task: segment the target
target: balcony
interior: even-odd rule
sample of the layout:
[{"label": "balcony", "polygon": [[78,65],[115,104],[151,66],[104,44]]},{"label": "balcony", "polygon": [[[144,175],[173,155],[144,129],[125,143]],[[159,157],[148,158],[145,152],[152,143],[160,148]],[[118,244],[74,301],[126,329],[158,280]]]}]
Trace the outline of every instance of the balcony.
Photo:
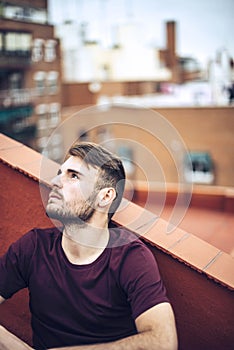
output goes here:
[{"label": "balcony", "polygon": [[37,1],[37,5],[31,6],[34,4],[29,1],[28,0],[28,4],[24,1],[25,4],[22,4],[22,0],[20,6],[16,1],[15,5],[14,3],[3,2],[3,4],[0,4],[0,18],[3,17],[1,18],[12,20],[28,22],[44,24],[48,23],[47,22],[47,16],[46,1]]},{"label": "balcony", "polygon": [[34,90],[30,89],[13,89],[11,90],[1,90],[0,93],[0,112],[2,108],[3,109],[8,109],[14,107],[25,106],[33,104],[33,103],[35,99],[35,95]]},{"label": "balcony", "polygon": [[0,92],[0,128],[1,132],[23,143],[31,146],[32,141],[35,136],[36,132],[36,123],[35,118],[33,114],[34,110],[33,103],[33,98],[31,90],[24,89],[20,90],[9,90]]},{"label": "balcony", "polygon": [[28,67],[31,63],[31,51],[17,50],[15,51],[0,51],[0,69],[12,68],[23,69]]}]

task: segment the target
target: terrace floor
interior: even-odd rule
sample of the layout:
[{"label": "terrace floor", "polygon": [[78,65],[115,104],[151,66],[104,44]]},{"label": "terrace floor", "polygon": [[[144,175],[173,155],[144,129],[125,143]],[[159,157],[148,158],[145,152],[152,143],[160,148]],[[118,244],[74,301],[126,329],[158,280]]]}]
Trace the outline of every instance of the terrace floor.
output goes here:
[{"label": "terrace floor", "polygon": [[[196,207],[192,206],[187,211],[184,217],[179,225],[180,228],[188,232],[193,234],[214,246],[223,251],[234,257],[234,217],[233,213],[205,208]],[[166,205],[160,217],[168,221],[174,207]],[[154,213],[158,215],[157,208],[154,204],[149,204],[148,209]],[[136,204],[141,205],[138,201]]]}]

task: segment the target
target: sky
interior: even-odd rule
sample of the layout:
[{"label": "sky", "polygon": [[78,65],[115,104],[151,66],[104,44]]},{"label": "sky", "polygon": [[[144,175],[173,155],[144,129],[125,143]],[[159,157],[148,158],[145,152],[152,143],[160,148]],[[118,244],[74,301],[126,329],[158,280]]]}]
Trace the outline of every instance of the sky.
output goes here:
[{"label": "sky", "polygon": [[177,44],[177,54],[181,56],[191,56],[199,60],[203,65],[210,59],[214,59],[217,51],[221,49],[225,48],[232,57],[234,57],[234,40],[233,29],[234,7],[234,0],[198,0],[194,1],[182,0],[74,0],[66,0],[66,5],[64,8],[64,0],[48,0],[49,16],[50,23],[58,24],[68,20],[80,23],[87,23],[88,40],[95,40],[101,42],[104,47],[112,45],[115,40],[114,29],[117,25],[128,22],[135,23],[139,29],[137,33],[141,41],[144,41],[145,45],[158,48],[164,48],[166,43],[165,21],[174,20],[177,24],[176,30]]}]

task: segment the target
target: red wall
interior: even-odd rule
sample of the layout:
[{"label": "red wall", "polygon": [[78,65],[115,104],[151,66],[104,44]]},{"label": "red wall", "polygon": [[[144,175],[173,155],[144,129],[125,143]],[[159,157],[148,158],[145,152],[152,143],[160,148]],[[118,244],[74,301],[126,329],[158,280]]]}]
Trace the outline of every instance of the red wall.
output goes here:
[{"label": "red wall", "polygon": [[233,349],[234,339],[234,329],[233,318],[234,304],[233,293],[229,290],[211,280],[205,275],[194,270],[171,257],[167,254],[150,245],[159,265],[161,274],[168,291],[169,296],[173,306],[175,314],[179,339],[179,350],[224,350]]},{"label": "red wall", "polygon": [[[16,240],[22,235],[34,227],[47,227],[51,226],[51,222],[44,213],[44,208],[42,204],[38,183],[34,180],[0,162],[0,170],[1,174],[0,191],[1,215],[0,248],[0,256],[4,253],[10,244]],[[31,344],[31,339],[30,316],[28,302],[27,291],[23,290],[15,295],[15,296],[1,305],[0,318],[0,323],[23,340]]]}]

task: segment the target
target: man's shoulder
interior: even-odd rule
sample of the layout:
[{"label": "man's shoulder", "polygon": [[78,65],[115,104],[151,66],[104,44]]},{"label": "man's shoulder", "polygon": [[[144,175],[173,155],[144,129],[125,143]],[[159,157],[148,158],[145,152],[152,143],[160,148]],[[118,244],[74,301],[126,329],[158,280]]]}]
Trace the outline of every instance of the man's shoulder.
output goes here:
[{"label": "man's shoulder", "polygon": [[45,235],[57,235],[61,233],[62,231],[62,226],[61,228],[57,227],[52,227],[42,228],[38,228],[36,227],[31,230],[38,234],[42,236]]},{"label": "man's shoulder", "polygon": [[119,250],[123,251],[121,252],[123,253],[132,249],[136,249],[140,248],[144,249],[149,250],[147,246],[145,244],[141,239],[142,238],[127,228],[122,226],[119,226],[114,223],[110,223],[112,224],[109,226],[110,234],[110,243],[109,241],[110,248],[120,248]]},{"label": "man's shoulder", "polygon": [[36,228],[36,227],[31,229],[31,230],[27,232],[11,245],[15,251],[20,251],[26,256],[33,256],[36,252],[47,251],[49,247],[53,246],[57,240],[60,234],[60,233],[58,229],[53,227],[49,228]]},{"label": "man's shoulder", "polygon": [[32,229],[23,236],[24,240],[41,241],[46,241],[58,236],[61,232],[61,230],[55,227],[43,228],[38,228],[36,227]]},{"label": "man's shoulder", "polygon": [[146,244],[140,237],[124,227],[117,227],[113,229],[110,229],[111,235],[115,237],[115,246],[112,247],[111,260],[111,266],[112,270],[116,272],[120,279],[121,283],[126,283],[129,279],[132,280],[137,279],[140,275],[151,276],[151,273],[158,281],[160,278],[157,261],[149,247]]}]

